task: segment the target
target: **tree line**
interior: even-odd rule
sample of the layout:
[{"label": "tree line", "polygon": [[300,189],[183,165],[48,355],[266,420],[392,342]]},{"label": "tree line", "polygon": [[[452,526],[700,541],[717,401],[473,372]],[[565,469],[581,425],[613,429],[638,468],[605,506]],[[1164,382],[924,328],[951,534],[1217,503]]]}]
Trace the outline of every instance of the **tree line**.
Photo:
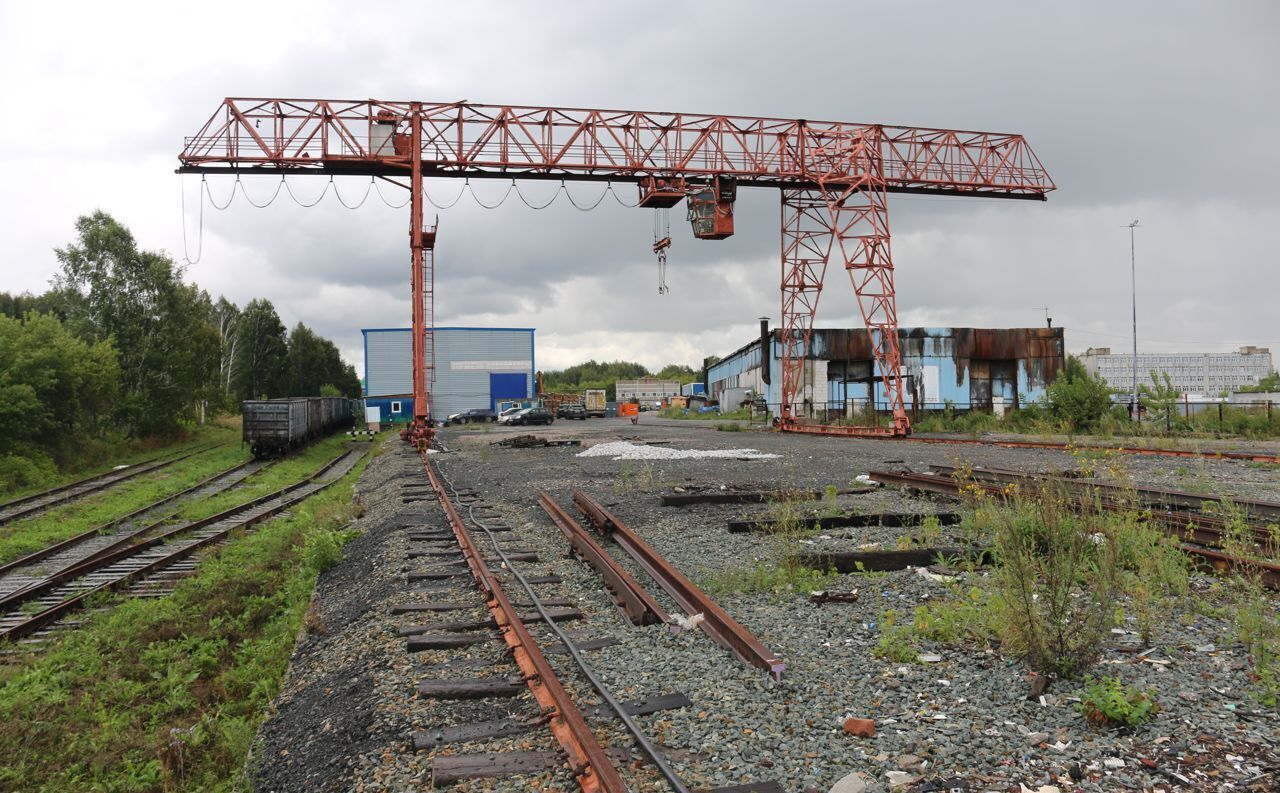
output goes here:
[{"label": "tree line", "polygon": [[360,396],[361,385],[353,367],[343,362],[336,345],[299,323],[288,333],[269,299],[254,299],[242,308],[220,296],[216,301],[197,285],[185,282],[183,269],[167,253],[140,250],[130,230],[103,211],[78,218],[75,241],[55,251],[60,267],[47,292],[37,295],[0,293],[0,488],[36,483],[67,463],[87,438],[100,441],[174,436],[186,422],[203,421],[211,412],[234,411],[243,399],[322,395]]}]

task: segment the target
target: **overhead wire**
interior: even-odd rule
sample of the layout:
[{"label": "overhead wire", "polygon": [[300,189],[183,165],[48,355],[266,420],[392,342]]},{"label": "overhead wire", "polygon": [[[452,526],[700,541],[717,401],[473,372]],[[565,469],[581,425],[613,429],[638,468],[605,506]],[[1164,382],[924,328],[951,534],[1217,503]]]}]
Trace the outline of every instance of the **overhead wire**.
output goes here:
[{"label": "overhead wire", "polygon": [[179,182],[181,201],[183,245],[183,254],[184,262],[188,265],[198,264],[202,257],[203,239],[203,193],[200,194],[201,198],[198,213],[197,253],[194,261],[190,256],[187,228],[187,219],[184,181],[180,175]]},{"label": "overhead wire", "polygon": [[408,204],[411,199],[411,196],[407,196],[405,200],[398,204],[394,204],[388,201],[382,193],[380,188],[375,179],[374,183],[374,187],[379,197],[385,205],[391,208],[398,209],[402,208]]},{"label": "overhead wire", "polygon": [[319,204],[327,194],[331,186],[333,186],[333,176],[331,175],[322,192],[313,202],[307,203],[300,201],[293,192],[286,179],[284,185],[291,198],[300,206],[306,208],[310,208]]},{"label": "overhead wire", "polygon": [[277,184],[275,192],[269,200],[262,204],[255,202],[249,195],[245,186],[241,179],[239,173],[236,176],[236,182],[234,187],[238,187],[241,193],[250,205],[260,209],[265,208],[273,204],[279,195],[281,189],[284,185],[284,175],[281,175],[281,180]]},{"label": "overhead wire", "polygon": [[[373,188],[374,177],[371,176],[365,193],[358,203],[353,206],[347,204],[342,197],[337,184],[333,183],[334,194],[340,204],[346,209],[353,210],[361,208],[367,200]],[[333,181],[331,176],[331,182]]]}]

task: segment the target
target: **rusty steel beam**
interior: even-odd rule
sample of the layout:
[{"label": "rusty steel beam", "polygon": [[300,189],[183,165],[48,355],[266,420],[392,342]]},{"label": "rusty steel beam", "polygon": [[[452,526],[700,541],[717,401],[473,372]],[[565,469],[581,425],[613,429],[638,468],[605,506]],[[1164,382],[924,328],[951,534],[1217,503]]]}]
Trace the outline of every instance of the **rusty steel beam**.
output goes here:
[{"label": "rusty steel beam", "polygon": [[585,793],[624,793],[627,789],[614,765],[566,691],[487,564],[445,490],[427,454],[423,451],[421,457],[425,471],[474,577],[524,679],[544,713],[549,716],[548,725],[567,757],[576,779]]},{"label": "rusty steel beam", "polygon": [[[1181,550],[1198,559],[1201,564],[1219,571],[1228,570],[1239,573],[1256,573],[1264,585],[1272,589],[1280,589],[1280,565],[1266,560],[1238,557],[1213,548],[1181,543]],[[1222,533],[1221,522],[1211,516],[1153,512],[1149,513],[1155,523],[1163,527],[1167,534],[1210,544],[1221,542]],[[962,487],[960,481],[936,475],[875,471],[869,473],[871,480],[952,496],[959,497]],[[966,486],[976,487],[991,495],[1004,496],[1007,492],[1004,485],[998,483],[969,481]],[[1269,537],[1265,529],[1251,527],[1260,548],[1265,548]],[[1130,508],[1125,505],[1103,502],[1098,506],[1111,512]]]},{"label": "rusty steel beam", "polygon": [[607,590],[611,598],[632,624],[639,626],[669,622],[669,617],[665,611],[643,587],[583,530],[581,526],[546,493],[539,491],[539,503],[551,519],[563,532],[577,554],[604,578]]},{"label": "rusty steel beam", "polygon": [[705,618],[698,625],[709,637],[747,662],[766,671],[779,681],[785,664],[757,638],[735,620],[711,598],[597,501],[583,491],[575,491],[573,501],[598,530],[616,541],[690,616],[701,613]]},{"label": "rusty steel beam", "polygon": [[948,444],[963,444],[1015,448],[1050,449],[1070,452],[1075,450],[1109,452],[1125,454],[1150,455],[1271,463],[1280,464],[1280,455],[1249,452],[1211,451],[1202,451],[1097,445],[1083,445],[1075,443],[1044,441],[985,440],[974,438],[934,437],[914,435],[909,439],[914,442]]},{"label": "rusty steel beam", "polygon": [[963,475],[1006,482],[1023,481],[1030,478],[1064,484],[1070,487],[1086,486],[1110,497],[1129,498],[1131,493],[1144,506],[1171,509],[1183,508],[1204,511],[1206,504],[1218,507],[1228,506],[1240,509],[1250,517],[1262,520],[1280,520],[1280,502],[1253,499],[1224,497],[1216,495],[1134,485],[1124,486],[1093,482],[1083,482],[1056,475],[983,466],[966,469],[946,464],[930,464],[930,471],[947,476]]}]

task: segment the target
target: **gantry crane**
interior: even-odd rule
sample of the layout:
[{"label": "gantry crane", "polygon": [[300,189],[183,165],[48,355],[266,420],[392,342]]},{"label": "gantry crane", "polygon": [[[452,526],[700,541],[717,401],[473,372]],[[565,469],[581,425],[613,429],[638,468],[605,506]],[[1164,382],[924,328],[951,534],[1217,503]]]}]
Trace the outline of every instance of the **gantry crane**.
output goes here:
[{"label": "gantry crane", "polygon": [[[781,405],[777,421],[782,430],[855,435],[906,436],[911,429],[904,403],[887,204],[888,193],[1043,200],[1055,186],[1022,135],[810,120],[525,106],[355,100],[227,98],[196,136],[186,139],[178,173],[366,175],[409,188],[413,321],[414,437],[428,435],[432,286],[431,257],[436,231],[424,229],[423,178],[433,177],[637,183],[640,207],[669,208],[686,199],[695,237],[720,240],[733,234],[733,209],[738,187],[769,187],[781,192]],[[804,368],[827,266],[834,252],[849,273],[874,351],[875,371],[893,418],[889,427],[839,427],[815,423],[801,415]]]}]

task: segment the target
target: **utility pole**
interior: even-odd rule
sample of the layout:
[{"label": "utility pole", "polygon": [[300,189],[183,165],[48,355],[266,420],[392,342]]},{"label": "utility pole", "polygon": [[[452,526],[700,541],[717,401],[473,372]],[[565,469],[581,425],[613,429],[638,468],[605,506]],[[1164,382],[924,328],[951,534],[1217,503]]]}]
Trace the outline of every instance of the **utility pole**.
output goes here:
[{"label": "utility pole", "polygon": [[1136,422],[1140,420],[1138,388],[1138,362],[1136,320],[1136,270],[1135,229],[1141,226],[1136,218],[1134,221],[1126,226],[1131,231],[1131,270],[1133,353],[1132,366],[1132,420]]}]

